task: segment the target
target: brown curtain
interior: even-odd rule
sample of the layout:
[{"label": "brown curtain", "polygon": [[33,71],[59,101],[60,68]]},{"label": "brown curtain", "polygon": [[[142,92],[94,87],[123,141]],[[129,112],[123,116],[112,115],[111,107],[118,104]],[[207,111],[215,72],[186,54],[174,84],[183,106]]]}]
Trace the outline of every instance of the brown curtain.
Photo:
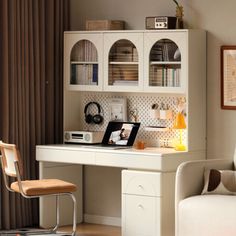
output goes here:
[{"label": "brown curtain", "polygon": [[[35,146],[39,144],[60,143],[62,140],[63,112],[63,31],[68,30],[69,4],[69,0],[0,0],[0,139],[4,141],[17,144],[20,150],[24,165],[24,179],[33,179],[38,178],[38,166],[35,157]],[[9,193],[4,186],[2,177],[0,174],[0,229],[9,229],[21,227],[38,225],[38,200],[33,200],[24,199],[18,194]]]}]

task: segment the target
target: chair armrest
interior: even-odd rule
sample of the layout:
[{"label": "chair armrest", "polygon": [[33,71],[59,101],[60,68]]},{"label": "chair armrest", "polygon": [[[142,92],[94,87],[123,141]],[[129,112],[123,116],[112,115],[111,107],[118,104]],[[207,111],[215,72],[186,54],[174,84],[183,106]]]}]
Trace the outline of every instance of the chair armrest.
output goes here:
[{"label": "chair armrest", "polygon": [[176,173],[175,194],[175,200],[176,206],[178,205],[179,201],[183,200],[183,199],[194,195],[198,195],[201,194],[204,184],[204,170],[207,169],[216,169],[233,170],[233,161],[228,159],[214,159],[210,160],[190,161],[181,164],[178,168]]}]

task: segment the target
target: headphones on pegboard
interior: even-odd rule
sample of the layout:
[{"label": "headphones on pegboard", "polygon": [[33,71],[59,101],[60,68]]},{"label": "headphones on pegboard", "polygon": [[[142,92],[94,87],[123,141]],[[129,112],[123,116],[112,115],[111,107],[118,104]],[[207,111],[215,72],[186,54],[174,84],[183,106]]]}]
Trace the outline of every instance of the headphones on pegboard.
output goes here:
[{"label": "headphones on pegboard", "polygon": [[[94,123],[95,124],[101,124],[103,121],[103,116],[99,113],[101,113],[101,106],[96,102],[90,102],[88,103],[87,103],[84,109],[85,118],[85,122],[88,124]],[[96,105],[98,112],[97,114],[93,115],[89,113],[88,114],[88,110],[89,106],[94,105],[92,104]]]}]

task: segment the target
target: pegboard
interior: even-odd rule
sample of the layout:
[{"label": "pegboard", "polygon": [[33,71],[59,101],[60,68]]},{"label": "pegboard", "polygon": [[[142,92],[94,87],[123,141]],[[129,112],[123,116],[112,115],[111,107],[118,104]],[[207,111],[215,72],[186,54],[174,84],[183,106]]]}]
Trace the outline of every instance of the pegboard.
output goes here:
[{"label": "pegboard", "polygon": [[[92,101],[99,103],[101,107],[101,114],[104,118],[104,122],[98,125],[94,124],[87,124],[83,118],[80,126],[82,130],[97,131],[104,131],[109,121],[109,108],[109,100],[112,98],[127,98],[127,111],[128,121],[133,121],[130,111],[137,110],[137,121],[142,123],[141,124],[136,140],[141,139],[145,141],[149,146],[159,146],[160,140],[175,140],[179,138],[178,136],[179,132],[172,129],[175,116],[177,112],[177,108],[176,101],[177,97],[173,96],[164,96],[144,94],[140,94],[136,95],[130,94],[98,93],[94,92],[82,92],[80,100],[84,108],[86,104]],[[168,105],[169,109],[172,110],[172,119],[167,120],[152,118],[150,115],[150,111],[153,103],[157,103],[160,107],[161,104]],[[171,129],[168,131],[146,131],[145,128],[147,126],[165,126]],[[88,110],[88,113],[94,115],[98,113],[97,105],[91,105]],[[185,129],[183,132],[183,142],[186,143],[186,139],[187,133]],[[79,116],[84,116],[83,110]]]}]

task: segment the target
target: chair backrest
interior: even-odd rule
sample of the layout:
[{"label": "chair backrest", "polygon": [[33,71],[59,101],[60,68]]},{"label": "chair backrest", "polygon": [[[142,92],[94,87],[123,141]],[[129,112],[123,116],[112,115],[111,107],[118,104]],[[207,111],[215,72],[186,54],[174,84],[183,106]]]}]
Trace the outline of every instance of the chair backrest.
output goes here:
[{"label": "chair backrest", "polygon": [[236,146],[235,144],[234,155],[233,159],[234,163],[234,170],[236,170]]},{"label": "chair backrest", "polygon": [[16,177],[17,177],[17,172],[15,166],[15,162],[17,162],[19,169],[19,174],[22,175],[23,173],[23,171],[21,159],[19,151],[16,145],[14,144],[10,144],[4,143],[1,141],[0,141],[1,159],[3,173],[9,176]]}]

